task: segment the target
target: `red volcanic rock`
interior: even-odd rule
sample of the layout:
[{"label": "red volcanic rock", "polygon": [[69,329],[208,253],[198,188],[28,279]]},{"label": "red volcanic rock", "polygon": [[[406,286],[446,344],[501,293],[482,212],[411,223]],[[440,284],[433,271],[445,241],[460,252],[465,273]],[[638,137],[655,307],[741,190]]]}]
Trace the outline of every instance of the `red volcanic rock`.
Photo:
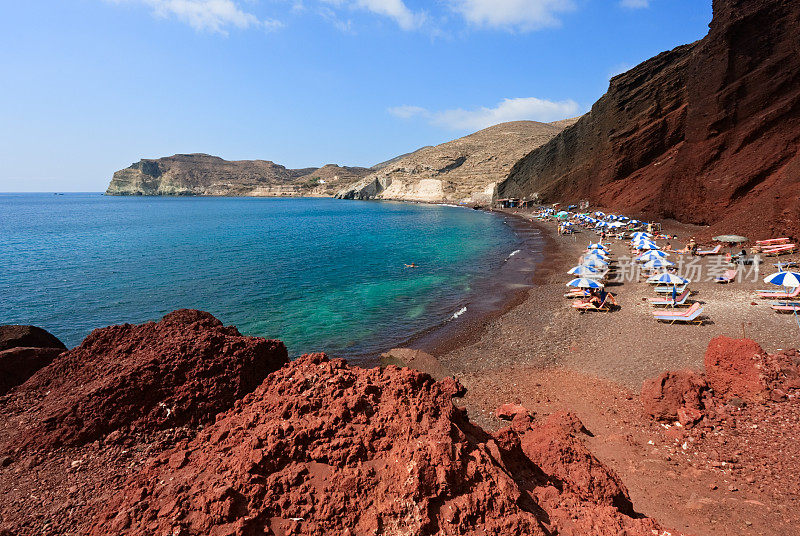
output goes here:
[{"label": "red volcanic rock", "polygon": [[318,354],[302,357],[277,371],[192,440],[154,458],[119,491],[109,492],[106,503],[95,513],[90,535],[306,534],[311,535],[409,534],[580,535],[626,534],[633,536],[651,536],[661,530],[654,520],[633,516],[628,495],[618,478],[589,453],[578,437],[579,421],[567,413],[518,431],[508,428],[493,436],[468,422],[465,411],[454,406],[450,398],[461,388],[452,378],[438,383],[424,373],[395,367],[359,369]]},{"label": "red volcanic rock", "polygon": [[796,195],[800,165],[800,56],[797,52],[797,37],[800,32],[800,2],[784,0],[713,0],[714,15],[708,35],[700,41],[665,52],[612,79],[607,93],[575,124],[519,161],[498,188],[499,198],[539,195],[543,202],[586,200],[611,209],[673,218],[690,223],[711,225],[707,235],[741,233],[754,239],[789,235],[800,239],[800,196]]},{"label": "red volcanic rock", "polygon": [[664,421],[674,421],[679,419],[679,411],[683,408],[699,412],[703,409],[702,396],[707,389],[707,385],[701,374],[688,370],[680,370],[672,372],[665,372],[658,377],[649,379],[644,382],[642,387],[641,396],[645,414],[657,420]]},{"label": "red volcanic rock", "polygon": [[530,412],[523,405],[507,403],[500,406],[495,410],[495,416],[499,419],[511,421],[518,415],[530,415]]},{"label": "red volcanic rock", "polygon": [[231,407],[235,400],[254,390],[267,375],[287,362],[287,350],[281,342],[240,335],[235,327],[227,327],[208,313],[191,310],[179,310],[165,316],[161,321],[137,325],[121,325],[95,330],[77,347],[60,355],[55,361],[32,376],[25,384],[14,390],[5,411],[14,413],[16,418],[0,425],[0,452],[21,448],[46,449],[64,445],[79,445],[99,439],[113,431],[130,432],[212,422],[216,414]]},{"label": "red volcanic rock", "polygon": [[66,350],[66,346],[57,338],[45,330],[36,326],[24,325],[0,325],[0,351],[18,347],[45,348],[57,348],[62,350]]},{"label": "red volcanic rock", "polygon": [[754,401],[766,390],[767,386],[761,372],[766,355],[759,345],[755,341],[748,339],[734,339],[722,336],[718,336],[711,340],[706,352],[705,359],[706,379],[716,396],[726,399],[736,397],[749,401]]},{"label": "red volcanic rock", "polygon": [[7,393],[10,389],[23,383],[37,371],[52,362],[58,356],[65,350],[57,348],[16,347],[0,351],[0,395]]}]

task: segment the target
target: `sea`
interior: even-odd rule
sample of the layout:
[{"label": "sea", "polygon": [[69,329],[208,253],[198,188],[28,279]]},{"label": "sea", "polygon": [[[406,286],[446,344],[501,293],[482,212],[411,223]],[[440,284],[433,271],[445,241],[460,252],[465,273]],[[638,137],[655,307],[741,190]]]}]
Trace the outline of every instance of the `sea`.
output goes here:
[{"label": "sea", "polygon": [[[315,350],[356,360],[402,344],[430,328],[456,322],[476,303],[503,292],[492,286],[493,275],[519,253],[524,240],[503,216],[457,206],[306,198],[112,197],[98,193],[42,194],[0,194],[0,324],[33,324],[47,329],[71,348],[97,327],[154,320],[177,308],[195,308],[210,312],[227,325],[235,325],[244,334],[283,339],[292,357]],[[521,284],[529,276],[522,272],[518,283],[506,281],[506,287]]]}]

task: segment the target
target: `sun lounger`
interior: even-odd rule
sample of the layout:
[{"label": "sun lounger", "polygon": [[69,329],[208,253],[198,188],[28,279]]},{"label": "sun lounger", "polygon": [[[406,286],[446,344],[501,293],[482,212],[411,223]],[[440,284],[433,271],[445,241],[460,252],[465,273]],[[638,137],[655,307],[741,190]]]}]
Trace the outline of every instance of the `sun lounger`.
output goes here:
[{"label": "sun lounger", "polygon": [[589,311],[598,311],[609,312],[616,303],[614,299],[610,293],[606,293],[604,300],[600,305],[596,305],[587,300],[577,300],[572,303],[572,308],[579,310],[582,312]]},{"label": "sun lounger", "polygon": [[691,293],[689,289],[685,289],[681,294],[677,296],[674,302],[671,297],[648,298],[649,303],[654,306],[663,306],[672,307],[681,306],[685,305],[687,299]]},{"label": "sun lounger", "polygon": [[767,256],[778,256],[783,254],[792,253],[796,247],[796,244],[786,244],[784,245],[776,246],[769,248],[762,249],[762,253]]},{"label": "sun lounger", "polygon": [[722,247],[723,246],[718,244],[715,248],[711,250],[707,250],[697,251],[694,255],[701,256],[705,256],[716,255],[720,254]]},{"label": "sun lounger", "polygon": [[737,275],[737,270],[726,270],[722,275],[715,278],[715,282],[720,283],[726,284],[734,281]]},{"label": "sun lounger", "polygon": [[[657,294],[672,294],[673,286],[658,286],[654,289]],[[688,284],[684,284],[676,287],[676,293],[681,294],[687,289]]]},{"label": "sun lounger", "polygon": [[756,241],[756,246],[766,246],[789,243],[790,239],[785,237],[783,238],[779,238],[763,240]]},{"label": "sun lounger", "polygon": [[669,322],[671,324],[677,322],[702,324],[704,321],[699,318],[704,309],[700,305],[699,303],[694,303],[689,309],[681,312],[652,311],[654,318],[659,321]]},{"label": "sun lounger", "polygon": [[777,312],[786,313],[791,312],[795,312],[800,313],[800,302],[775,302],[771,304],[771,308]]},{"label": "sun lounger", "polygon": [[576,289],[568,292],[564,294],[565,299],[566,298],[582,298],[587,297],[589,296],[589,292],[585,290],[580,289]]},{"label": "sun lounger", "polygon": [[756,291],[759,297],[769,299],[791,299],[795,298],[800,297],[800,287],[796,287],[790,292],[785,292],[766,290],[758,290]]}]

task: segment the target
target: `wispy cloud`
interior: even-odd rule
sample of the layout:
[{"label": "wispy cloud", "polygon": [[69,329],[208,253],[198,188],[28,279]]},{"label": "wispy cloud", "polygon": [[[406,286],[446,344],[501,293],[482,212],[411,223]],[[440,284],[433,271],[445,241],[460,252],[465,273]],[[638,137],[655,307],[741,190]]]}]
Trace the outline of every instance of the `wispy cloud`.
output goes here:
[{"label": "wispy cloud", "polygon": [[355,10],[365,10],[375,14],[387,17],[393,20],[404,30],[414,30],[420,28],[425,22],[428,16],[423,12],[417,12],[413,11],[407,7],[403,0],[322,0],[323,2],[340,8],[344,7]]},{"label": "wispy cloud", "polygon": [[579,110],[579,106],[574,100],[552,101],[531,97],[526,98],[507,98],[491,108],[483,107],[471,110],[457,109],[438,111],[431,111],[423,107],[406,105],[389,108],[389,113],[399,118],[406,119],[417,117],[424,119],[433,125],[454,130],[479,130],[500,123],[519,120],[532,120],[544,122],[548,122],[575,116]]},{"label": "wispy cloud", "polygon": [[620,0],[620,6],[631,9],[635,9],[648,8],[650,4],[650,0]]},{"label": "wispy cloud", "polygon": [[134,3],[148,6],[156,16],[166,18],[174,18],[189,25],[199,31],[227,34],[227,29],[232,27],[240,29],[257,28],[272,30],[283,26],[282,22],[271,19],[260,19],[255,15],[240,8],[234,0],[105,0],[112,3]]},{"label": "wispy cloud", "polygon": [[480,26],[520,31],[531,31],[549,27],[560,26],[561,22],[558,15],[574,10],[576,6],[574,0],[448,0],[451,8],[461,15],[470,23]]}]

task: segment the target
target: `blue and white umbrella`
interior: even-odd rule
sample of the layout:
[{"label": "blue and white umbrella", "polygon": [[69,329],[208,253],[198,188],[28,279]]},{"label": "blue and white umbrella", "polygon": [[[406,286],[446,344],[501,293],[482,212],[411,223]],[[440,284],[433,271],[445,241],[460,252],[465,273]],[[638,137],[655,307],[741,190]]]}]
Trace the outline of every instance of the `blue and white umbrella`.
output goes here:
[{"label": "blue and white umbrella", "polygon": [[598,277],[602,275],[599,271],[591,267],[583,265],[579,265],[574,267],[568,271],[569,274],[574,275],[580,277]]},{"label": "blue and white umbrella", "polygon": [[586,278],[578,278],[572,280],[565,285],[567,286],[581,288],[594,288],[596,289],[603,288],[603,284],[595,280]]},{"label": "blue and white umbrella", "polygon": [[647,283],[657,283],[669,285],[680,285],[684,284],[689,283],[689,280],[670,273],[663,273],[661,274],[657,274],[647,279]]},{"label": "blue and white umbrella", "polygon": [[595,258],[591,258],[589,259],[584,259],[582,265],[598,269],[603,270],[607,269],[608,262],[604,260]]},{"label": "blue and white umbrella", "polygon": [[664,251],[658,250],[650,250],[635,258],[637,259],[635,260],[641,262],[646,262],[658,258],[664,258],[670,255]]},{"label": "blue and white umbrella", "polygon": [[587,249],[588,250],[593,252],[594,251],[601,251],[607,253],[607,248],[601,244],[590,244]]},{"label": "blue and white umbrella", "polygon": [[665,259],[655,258],[657,259],[652,259],[648,261],[644,264],[644,268],[649,269],[655,269],[667,267],[676,265],[674,263]]},{"label": "blue and white umbrella", "polygon": [[583,261],[595,260],[599,261],[604,262],[608,265],[609,259],[607,256],[596,254],[588,254],[583,257]]},{"label": "blue and white umbrella", "polygon": [[658,245],[651,241],[639,241],[634,243],[634,248],[641,250],[656,250],[660,249]]},{"label": "blue and white umbrella", "polygon": [[770,283],[776,285],[793,288],[800,286],[800,273],[794,272],[777,272],[779,273],[772,274],[764,279],[765,283]]},{"label": "blue and white umbrella", "polygon": [[[634,239],[639,238],[652,238],[652,234],[648,232],[640,231],[633,233],[633,235],[632,235]],[[632,222],[637,222],[638,224],[638,220],[632,220]]]}]

